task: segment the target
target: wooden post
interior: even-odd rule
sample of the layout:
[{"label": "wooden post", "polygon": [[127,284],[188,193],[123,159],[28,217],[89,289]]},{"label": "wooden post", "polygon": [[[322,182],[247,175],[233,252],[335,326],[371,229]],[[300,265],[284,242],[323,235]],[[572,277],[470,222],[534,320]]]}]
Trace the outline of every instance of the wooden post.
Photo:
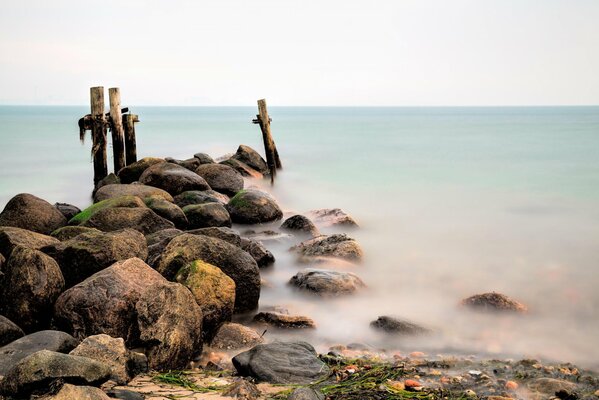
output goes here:
[{"label": "wooden post", "polygon": [[134,114],[123,114],[122,119],[124,128],[125,138],[126,160],[126,165],[129,165],[137,161],[136,147],[136,143],[135,128],[134,123],[139,122],[138,116]]},{"label": "wooden post", "polygon": [[120,92],[119,88],[109,88],[110,119],[110,126],[112,137],[114,169],[115,175],[121,169],[125,167],[124,137],[124,133],[121,109]]},{"label": "wooden post", "polygon": [[254,120],[254,123],[259,123],[263,135],[263,139],[266,157],[271,176],[271,183],[274,183],[274,178],[276,174],[276,169],[283,168],[273,139],[271,134],[270,125],[271,120],[268,114],[267,107],[265,98],[257,101],[258,105],[259,113],[257,116],[257,120]]},{"label": "wooden post", "polygon": [[94,185],[107,176],[106,142],[106,121],[104,113],[104,91],[103,87],[92,87],[90,90],[92,127],[92,154],[94,166]]}]

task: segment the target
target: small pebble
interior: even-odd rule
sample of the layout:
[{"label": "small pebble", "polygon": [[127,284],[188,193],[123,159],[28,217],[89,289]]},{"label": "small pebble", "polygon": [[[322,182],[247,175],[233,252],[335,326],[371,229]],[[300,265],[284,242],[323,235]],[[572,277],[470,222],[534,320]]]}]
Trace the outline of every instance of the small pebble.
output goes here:
[{"label": "small pebble", "polygon": [[512,381],[507,381],[505,385],[505,388],[508,390],[517,390],[518,388],[518,384],[516,382]]},{"label": "small pebble", "polygon": [[473,398],[477,397],[476,391],[475,393],[473,390],[469,389],[464,392],[464,393],[467,397],[471,397]]},{"label": "small pebble", "polygon": [[421,358],[425,357],[425,353],[418,351],[414,351],[409,354],[410,357],[417,358]]},{"label": "small pebble", "polygon": [[477,370],[469,370],[468,372],[471,376],[475,376],[476,377],[481,375],[482,373],[481,371]]},{"label": "small pebble", "polygon": [[404,384],[406,388],[410,388],[421,387],[422,385],[422,384],[415,380],[410,379],[406,379],[404,383]]}]

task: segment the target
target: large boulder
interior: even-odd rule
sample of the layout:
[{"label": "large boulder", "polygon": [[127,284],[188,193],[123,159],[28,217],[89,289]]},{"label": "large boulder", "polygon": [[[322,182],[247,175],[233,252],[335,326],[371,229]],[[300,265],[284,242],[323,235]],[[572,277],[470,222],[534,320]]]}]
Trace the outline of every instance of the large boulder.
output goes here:
[{"label": "large boulder", "polygon": [[81,210],[77,207],[73,205],[66,203],[60,203],[58,202],[54,204],[54,207],[58,209],[65,217],[67,221],[71,219],[72,217],[81,212]]},{"label": "large boulder", "polygon": [[100,230],[93,228],[81,226],[66,226],[58,229],[52,232],[51,236],[61,241],[65,241],[73,238],[83,233],[96,232],[101,232]]},{"label": "large boulder", "polygon": [[235,159],[247,165],[253,169],[263,174],[269,174],[269,169],[265,160],[261,157],[259,153],[250,147],[245,145],[240,145],[238,148],[236,153],[231,158]]},{"label": "large boulder", "polygon": [[229,277],[222,272],[219,268],[200,260],[195,260],[179,270],[175,278],[176,281],[182,284],[190,290],[202,311],[203,317],[203,335],[204,339],[209,339],[213,337],[217,329],[225,322],[230,321],[234,310],[235,300],[235,282]]},{"label": "large boulder", "polygon": [[229,195],[233,196],[244,187],[244,181],[242,176],[239,172],[227,165],[219,164],[202,164],[194,171],[199,175],[204,178],[213,190]]},{"label": "large boulder", "polygon": [[294,286],[305,291],[321,295],[327,295],[334,296],[351,294],[365,287],[364,282],[356,275],[350,272],[327,270],[323,270],[308,268],[299,272],[290,279],[289,283]]},{"label": "large boulder", "polygon": [[283,214],[280,208],[273,198],[266,193],[256,190],[243,190],[239,192],[231,199],[227,205],[227,209],[231,216],[232,222],[243,224],[254,224],[274,221],[282,218]]},{"label": "large boulder", "polygon": [[0,348],[0,376],[4,375],[19,361],[32,354],[42,350],[47,350],[64,353],[67,353],[77,346],[79,342],[74,337],[64,332],[52,330],[45,330],[24,336]]},{"label": "large boulder", "polygon": [[235,282],[236,288],[235,311],[239,312],[252,310],[257,307],[260,294],[260,278],[258,266],[254,260],[248,253],[237,247],[217,238],[199,235],[183,234],[172,239],[166,248],[157,267],[159,272],[169,279],[173,279],[177,272],[186,265],[195,260],[201,260],[218,267]]},{"label": "large boulder", "polygon": [[109,367],[103,363],[84,357],[80,357],[46,350],[42,350],[32,354],[18,362],[6,375],[0,384],[0,392],[6,395],[24,397],[38,390],[47,391],[49,384],[56,380],[60,380],[66,383],[93,385],[99,386],[109,379],[111,371]]},{"label": "large boulder", "polygon": [[502,294],[494,292],[486,293],[474,295],[463,300],[462,299],[461,305],[480,311],[501,311],[523,313],[527,312],[527,307],[523,304]]},{"label": "large boulder", "polygon": [[173,197],[166,191],[156,187],[139,184],[109,184],[99,189],[94,195],[94,202],[97,202],[111,198],[127,195],[136,196],[142,198],[153,196],[161,197],[168,201],[173,201]]},{"label": "large boulder", "polygon": [[148,253],[145,237],[140,232],[130,229],[126,229],[114,232],[90,232],[81,234],[69,240],[62,242],[51,248],[43,250],[56,259],[62,271],[67,288],[82,281],[97,272],[112,265],[118,261],[136,257],[145,260]]},{"label": "large boulder", "polygon": [[66,225],[67,221],[66,217],[53,205],[42,199],[30,194],[23,193],[15,196],[7,203],[4,209],[0,214],[0,226],[8,226],[26,229],[32,231],[44,234],[48,234],[62,226]]},{"label": "large boulder", "polygon": [[5,300],[0,305],[0,313],[13,320],[18,321],[22,329],[29,332],[47,328],[50,322],[54,303],[64,288],[65,282],[59,266],[55,260],[40,251],[23,247],[17,246],[12,252],[7,264],[3,271],[4,275],[0,283],[0,296]]},{"label": "large boulder", "polygon": [[247,351],[237,355],[231,360],[239,375],[249,376],[261,381],[278,384],[309,384],[320,380],[328,375],[329,367],[319,359],[314,348],[306,342],[277,342],[268,344],[260,344]]},{"label": "large boulder", "polygon": [[92,386],[78,386],[71,384],[64,384],[56,394],[50,394],[37,398],[40,400],[109,400],[113,399],[100,389]]},{"label": "large boulder", "polygon": [[242,175],[242,176],[250,178],[261,179],[263,178],[263,174],[260,172],[250,167],[246,164],[234,158],[230,158],[219,163],[225,165],[226,165],[234,169]]},{"label": "large boulder", "polygon": [[10,320],[4,316],[0,315],[0,347],[4,346],[24,336],[23,330]]},{"label": "large boulder", "polygon": [[207,228],[202,228],[190,230],[185,233],[208,236],[220,239],[232,244],[238,247],[241,247],[242,238],[237,232],[232,229],[228,227],[205,227]]},{"label": "large boulder", "polygon": [[174,223],[166,219],[161,217],[149,208],[133,208],[118,207],[103,209],[97,212],[88,220],[82,226],[95,228],[105,232],[115,231],[128,228],[137,230],[144,235],[175,227]]},{"label": "large boulder", "polygon": [[160,197],[151,196],[144,199],[144,203],[153,211],[159,216],[168,220],[174,223],[175,227],[179,229],[187,229],[188,221],[182,209],[173,203],[167,201]]},{"label": "large boulder", "polygon": [[148,256],[146,261],[152,268],[156,268],[161,257],[166,247],[170,242],[173,238],[183,233],[184,232],[177,229],[166,229],[146,236],[146,240],[148,244]]},{"label": "large boulder", "polygon": [[201,164],[207,164],[216,162],[214,160],[209,154],[199,152],[201,153],[198,153],[194,154],[194,158],[198,159],[199,160]]},{"label": "large boulder", "polygon": [[10,227],[0,227],[0,254],[7,258],[9,257],[15,247],[20,246],[38,250],[46,247],[60,244],[60,241],[55,238],[45,235],[33,232],[25,229]]},{"label": "large boulder", "polygon": [[204,204],[190,205],[184,207],[183,210],[188,221],[188,228],[193,229],[211,227],[232,227],[231,218],[225,207],[218,203],[208,203]]},{"label": "large boulder", "polygon": [[331,227],[335,226],[348,227],[353,228],[358,226],[357,222],[348,214],[338,208],[333,209],[321,209],[309,211],[307,214],[316,224],[322,227]]},{"label": "large boulder", "polygon": [[379,316],[376,320],[371,322],[370,326],[375,329],[387,333],[397,335],[403,335],[407,336],[412,335],[420,335],[430,333],[432,332],[430,330],[407,320],[389,316]]},{"label": "large boulder", "polygon": [[131,195],[124,195],[106,199],[95,203],[79,213],[69,220],[69,225],[79,225],[86,222],[96,213],[101,210],[108,208],[122,207],[123,208],[147,208],[144,203],[139,197]]},{"label": "large boulder", "polygon": [[339,258],[351,261],[360,261],[363,256],[363,252],[359,244],[353,239],[344,234],[336,234],[332,235],[322,235],[312,239],[303,242],[291,248],[304,257],[330,257]]},{"label": "large boulder", "polygon": [[315,237],[320,235],[319,231],[315,225],[310,219],[305,216],[301,215],[294,215],[286,219],[282,224],[280,228],[283,230],[295,233],[301,235],[310,236]]},{"label": "large boulder", "polygon": [[146,157],[131,164],[125,167],[118,171],[118,176],[122,184],[129,184],[138,181],[143,172],[152,165],[165,162],[160,158]]},{"label": "large boulder", "polygon": [[273,254],[259,241],[254,240],[246,238],[241,238],[241,248],[245,251],[249,253],[254,259],[259,267],[265,267],[270,265],[275,262],[275,258]]},{"label": "large boulder", "polygon": [[237,350],[251,347],[264,342],[264,338],[253,329],[237,323],[227,322],[222,325],[218,330],[216,334],[210,343],[210,347],[221,350]]},{"label": "large boulder", "polygon": [[172,163],[164,162],[152,166],[145,170],[139,179],[140,183],[160,188],[166,191],[172,195],[176,195],[189,190],[207,190],[211,189],[208,183],[199,175],[181,166]]},{"label": "large boulder", "polygon": [[188,205],[211,203],[219,203],[225,205],[230,201],[228,196],[220,193],[213,190],[209,190],[203,191],[193,190],[184,192],[174,197],[174,201],[176,205],[182,208]]}]

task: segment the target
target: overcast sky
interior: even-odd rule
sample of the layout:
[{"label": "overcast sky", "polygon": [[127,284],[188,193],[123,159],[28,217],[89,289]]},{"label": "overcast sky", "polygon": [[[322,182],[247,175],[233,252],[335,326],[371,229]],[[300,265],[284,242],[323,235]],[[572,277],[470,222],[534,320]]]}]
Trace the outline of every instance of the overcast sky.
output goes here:
[{"label": "overcast sky", "polygon": [[532,105],[599,104],[599,0],[311,0],[111,1],[55,1],[0,0],[0,104],[88,104],[89,86],[120,87],[125,105],[255,105],[256,99],[266,97],[271,105]]}]

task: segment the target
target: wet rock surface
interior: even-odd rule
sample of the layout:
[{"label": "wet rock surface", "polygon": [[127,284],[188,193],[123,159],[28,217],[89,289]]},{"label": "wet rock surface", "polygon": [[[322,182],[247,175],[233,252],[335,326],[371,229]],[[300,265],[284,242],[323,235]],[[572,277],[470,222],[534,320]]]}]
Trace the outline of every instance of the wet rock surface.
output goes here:
[{"label": "wet rock surface", "polygon": [[245,145],[240,145],[235,154],[231,158],[239,161],[245,164],[251,168],[263,174],[268,174],[269,170],[265,160],[261,157],[259,153],[250,147]]},{"label": "wet rock surface", "polygon": [[55,202],[54,207],[64,215],[68,222],[74,215],[75,215],[82,211],[77,207],[71,204],[65,203],[56,203]]},{"label": "wet rock surface", "polygon": [[220,164],[226,165],[234,169],[242,175],[242,176],[257,179],[261,179],[264,177],[262,173],[252,168],[246,164],[234,158],[229,158],[231,159],[225,160],[220,162]]},{"label": "wet rock surface", "polygon": [[145,204],[139,197],[131,195],[124,195],[106,199],[93,204],[74,216],[69,221],[69,225],[80,225],[88,221],[95,213],[107,208],[114,208],[118,207],[125,208],[146,208]]},{"label": "wet rock surface", "polygon": [[273,254],[260,242],[252,239],[242,238],[240,242],[241,248],[252,256],[256,262],[259,267],[265,267],[270,265],[275,262],[275,258]]},{"label": "wet rock surface", "polygon": [[55,230],[67,224],[67,219],[56,207],[44,200],[28,193],[23,193],[15,196],[7,203],[4,209],[0,214],[0,226],[10,226],[29,230],[35,232],[48,235]]},{"label": "wet rock surface", "polygon": [[230,196],[234,196],[238,192],[244,188],[244,181],[242,176],[239,172],[227,165],[221,164],[202,164],[194,171],[206,180],[206,181],[212,189]]},{"label": "wet rock surface", "polygon": [[321,295],[328,295],[333,296],[351,294],[367,286],[357,275],[350,272],[346,272],[329,270],[324,270],[309,268],[301,271],[291,278],[289,283],[294,286],[305,291]]},{"label": "wet rock surface", "polygon": [[208,227],[206,228],[202,228],[190,230],[189,229],[186,233],[197,235],[200,235],[212,237],[225,241],[237,247],[241,247],[242,238],[240,237],[239,233],[228,227]]},{"label": "wet rock surface", "polygon": [[179,229],[186,229],[188,224],[187,218],[184,213],[182,209],[173,203],[167,201],[160,197],[148,197],[144,199],[145,205],[161,217],[166,219],[174,223],[175,227]]},{"label": "wet rock surface", "polygon": [[86,227],[80,226],[66,226],[58,229],[52,232],[51,236],[61,241],[65,241],[73,238],[83,233],[94,232],[102,232],[95,228]]},{"label": "wet rock surface", "polygon": [[200,176],[184,167],[171,163],[166,162],[155,164],[145,170],[139,178],[139,182],[145,185],[156,187],[164,190],[174,196],[186,191],[195,190],[207,190],[211,189],[210,185]]},{"label": "wet rock surface", "polygon": [[253,189],[239,191],[227,204],[227,209],[231,216],[233,222],[241,224],[256,224],[274,221],[282,218],[283,214],[280,208],[273,198],[266,193]]}]

